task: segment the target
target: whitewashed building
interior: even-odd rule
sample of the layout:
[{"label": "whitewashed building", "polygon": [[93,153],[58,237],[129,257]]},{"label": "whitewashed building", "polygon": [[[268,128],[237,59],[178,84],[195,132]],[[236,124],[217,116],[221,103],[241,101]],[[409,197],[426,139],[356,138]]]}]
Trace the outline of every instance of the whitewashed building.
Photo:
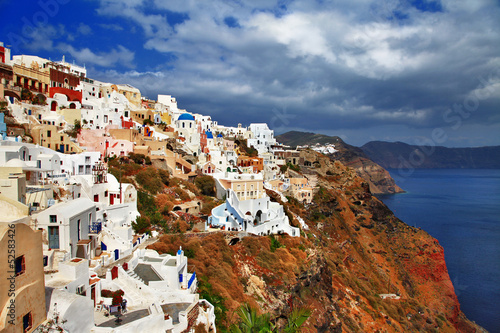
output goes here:
[{"label": "whitewashed building", "polygon": [[248,129],[253,133],[252,138],[247,139],[247,146],[251,147],[253,146],[258,152],[260,154],[271,151],[271,146],[277,143],[274,137],[274,131],[268,128],[267,124],[263,123],[257,124],[251,124]]}]

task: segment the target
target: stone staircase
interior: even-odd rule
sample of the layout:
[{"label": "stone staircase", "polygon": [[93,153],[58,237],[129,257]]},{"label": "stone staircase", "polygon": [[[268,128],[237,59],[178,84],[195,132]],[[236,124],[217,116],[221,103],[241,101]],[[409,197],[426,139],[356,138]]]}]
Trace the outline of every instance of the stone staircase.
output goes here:
[{"label": "stone staircase", "polygon": [[138,276],[133,270],[128,270],[126,271],[127,275],[128,275],[132,278],[143,283],[145,283],[143,279]]}]

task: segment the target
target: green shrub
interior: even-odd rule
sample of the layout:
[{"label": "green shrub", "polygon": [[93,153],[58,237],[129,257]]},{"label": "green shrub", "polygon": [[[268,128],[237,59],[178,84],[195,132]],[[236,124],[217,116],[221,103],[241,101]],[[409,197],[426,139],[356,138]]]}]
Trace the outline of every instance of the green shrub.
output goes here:
[{"label": "green shrub", "polygon": [[200,190],[203,195],[210,196],[215,196],[215,181],[213,177],[207,175],[205,176],[200,176],[196,177],[195,182],[196,187]]},{"label": "green shrub", "polygon": [[163,183],[160,177],[155,168],[151,167],[142,170],[137,173],[135,177],[136,180],[139,185],[152,194],[156,194],[163,189]]},{"label": "green shrub", "polygon": [[276,251],[276,249],[285,247],[284,245],[280,243],[278,239],[273,235],[270,235],[269,237],[271,241],[270,246],[271,253]]}]

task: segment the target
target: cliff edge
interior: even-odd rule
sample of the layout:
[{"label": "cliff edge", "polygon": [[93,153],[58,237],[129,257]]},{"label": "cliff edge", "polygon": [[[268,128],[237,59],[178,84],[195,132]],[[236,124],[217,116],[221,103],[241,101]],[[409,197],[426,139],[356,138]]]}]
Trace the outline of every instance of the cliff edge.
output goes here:
[{"label": "cliff edge", "polygon": [[216,306],[217,324],[221,329],[236,321],[235,310],[245,302],[262,312],[270,313],[273,321],[279,328],[294,309],[306,307],[313,312],[303,327],[306,332],[485,332],[482,328],[467,319],[462,312],[446,267],[443,249],[436,240],[423,230],[409,226],[400,220],[379,200],[372,194],[368,183],[355,172],[338,161],[333,161],[328,157],[312,151],[303,151],[304,157],[313,162],[310,167],[301,166],[300,173],[309,178],[314,178],[317,183],[313,204],[306,206],[291,198],[284,203],[276,193],[268,191],[273,201],[280,202],[294,225],[299,227],[298,218],[303,219],[309,228],[302,230],[300,238],[285,235],[267,236],[253,236],[235,232],[221,232],[166,235],[150,247],[160,252],[173,252],[181,245],[190,258],[190,265],[196,268],[201,296]]},{"label": "cliff edge", "polygon": [[390,176],[389,172],[369,158],[360,148],[347,144],[340,138],[336,136],[329,136],[318,134],[292,131],[282,134],[277,137],[278,141],[290,146],[305,145],[324,144],[329,143],[334,144],[338,152],[328,155],[333,160],[337,160],[354,169],[362,178],[366,180],[373,194],[387,194],[400,193],[404,192],[395,182],[393,178]]}]

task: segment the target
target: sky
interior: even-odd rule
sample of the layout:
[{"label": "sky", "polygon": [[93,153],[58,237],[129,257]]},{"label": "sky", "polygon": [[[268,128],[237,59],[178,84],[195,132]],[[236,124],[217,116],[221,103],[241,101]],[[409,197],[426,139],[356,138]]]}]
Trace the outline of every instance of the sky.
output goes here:
[{"label": "sky", "polygon": [[265,122],[278,134],[294,130],[341,136],[349,144],[360,146],[369,141],[378,140],[453,147],[470,147],[500,144],[500,2],[491,0],[412,0],[358,0],[235,1],[227,0],[199,1],[187,0],[0,0],[0,41],[11,47],[13,55],[36,55],[56,61],[64,59],[87,68],[87,76],[93,79],[119,84],[126,83],[139,88],[144,96],[156,100],[159,93],[176,97],[179,107],[191,112],[209,115],[220,124],[231,126]]}]

